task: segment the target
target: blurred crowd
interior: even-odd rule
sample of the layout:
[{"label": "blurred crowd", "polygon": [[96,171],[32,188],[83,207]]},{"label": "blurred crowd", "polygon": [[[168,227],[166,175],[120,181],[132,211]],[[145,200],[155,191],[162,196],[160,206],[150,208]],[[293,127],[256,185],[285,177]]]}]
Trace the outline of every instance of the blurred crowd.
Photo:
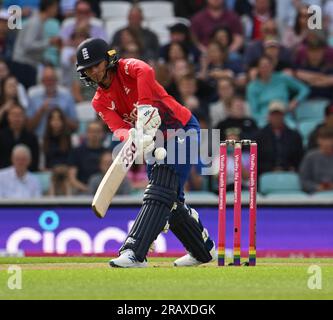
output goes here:
[{"label": "blurred crowd", "polygon": [[[106,19],[101,9],[103,3],[115,1],[55,0],[31,0],[19,1],[3,0],[0,15],[0,198],[81,195],[94,194],[104,174],[112,162],[112,151],[115,146],[108,129],[91,111],[90,103],[95,91],[82,84],[76,72],[76,48],[80,42],[90,37],[104,38],[124,58],[139,58],[153,66],[158,80],[171,95],[192,111],[199,120],[202,128],[207,130],[220,129],[220,139],[252,139],[257,141],[259,160],[258,164],[259,174],[287,172],[298,175],[303,192],[312,193],[333,190],[333,0],[179,0],[169,1],[172,6],[174,21],[166,26],[167,37],[162,37],[160,31],[149,25],[139,1],[132,1],[121,28],[114,30],[111,18]],[[119,190],[118,194],[131,194],[142,191],[148,182],[143,165],[134,165]],[[202,176],[200,166],[194,166],[187,186],[187,190],[217,192],[217,176]],[[9,22],[12,18],[8,9],[12,5],[21,5],[23,21],[21,29],[11,28]],[[322,10],[322,21],[320,29],[308,27],[312,14],[308,9],[310,4],[319,5]],[[243,159],[243,182],[247,186],[249,167],[248,154],[245,148]],[[228,189],[232,189],[233,156],[230,152]],[[201,141],[212,151],[211,138]]]}]

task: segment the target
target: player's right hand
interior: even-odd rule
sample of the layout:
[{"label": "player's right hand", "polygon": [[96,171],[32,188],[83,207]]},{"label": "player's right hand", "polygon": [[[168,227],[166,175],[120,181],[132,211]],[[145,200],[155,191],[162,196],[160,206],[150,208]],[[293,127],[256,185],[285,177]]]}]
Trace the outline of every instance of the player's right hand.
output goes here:
[{"label": "player's right hand", "polygon": [[156,132],[161,124],[161,119],[157,108],[153,107],[150,105],[139,105],[137,108],[137,122],[136,126],[139,130],[141,129],[145,131],[152,132]]}]

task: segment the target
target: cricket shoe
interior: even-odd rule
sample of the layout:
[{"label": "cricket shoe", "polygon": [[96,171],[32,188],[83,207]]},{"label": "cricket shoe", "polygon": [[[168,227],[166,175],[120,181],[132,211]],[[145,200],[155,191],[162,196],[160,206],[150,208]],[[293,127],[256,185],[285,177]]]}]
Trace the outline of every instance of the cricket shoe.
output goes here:
[{"label": "cricket shoe", "polygon": [[114,259],[110,260],[109,264],[110,264],[111,267],[118,268],[142,268],[147,267],[147,261],[141,262],[139,262],[136,258],[134,252],[130,249],[128,249],[121,252],[120,256]]},{"label": "cricket shoe", "polygon": [[203,262],[199,261],[195,258],[189,253],[180,258],[175,261],[174,262],[174,266],[179,267],[184,267],[197,266],[203,264],[212,262],[216,260],[217,258],[217,253],[215,247],[215,243],[210,251],[210,256],[211,254],[212,258],[211,260],[207,262]]}]

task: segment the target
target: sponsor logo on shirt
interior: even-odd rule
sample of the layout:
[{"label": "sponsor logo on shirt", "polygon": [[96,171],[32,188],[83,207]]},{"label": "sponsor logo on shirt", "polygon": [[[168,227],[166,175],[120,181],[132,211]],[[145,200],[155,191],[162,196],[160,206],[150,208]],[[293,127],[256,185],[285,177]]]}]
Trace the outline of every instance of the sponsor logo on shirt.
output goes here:
[{"label": "sponsor logo on shirt", "polygon": [[113,101],[111,101],[111,107],[107,107],[107,109],[114,111],[116,108],[115,102]]},{"label": "sponsor logo on shirt", "polygon": [[124,67],[125,73],[127,75],[129,75],[129,71],[128,68],[129,70],[129,66],[133,61],[133,59],[129,59],[126,63]]}]

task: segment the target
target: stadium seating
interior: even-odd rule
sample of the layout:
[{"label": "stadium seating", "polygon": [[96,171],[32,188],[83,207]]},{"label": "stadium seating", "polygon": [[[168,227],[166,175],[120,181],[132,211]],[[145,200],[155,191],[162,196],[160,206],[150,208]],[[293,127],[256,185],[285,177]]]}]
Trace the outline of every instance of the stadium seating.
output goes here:
[{"label": "stadium seating", "polygon": [[131,6],[132,5],[128,2],[124,1],[105,1],[101,2],[101,12],[102,18],[103,20],[107,20],[111,18],[122,19],[126,22],[127,18],[128,12]]},{"label": "stadium seating", "polygon": [[302,137],[304,146],[305,148],[308,144],[308,141],[309,137],[312,132],[318,125],[319,124],[317,120],[311,120],[313,121],[306,120],[308,121],[302,121],[298,123],[298,130]]},{"label": "stadium seating", "polygon": [[76,104],[76,110],[78,118],[79,124],[79,130],[78,134],[81,135],[85,133],[87,125],[89,122],[96,119],[96,114],[90,102],[83,102]]},{"label": "stadium seating", "polygon": [[296,118],[297,122],[306,121],[313,121],[322,122],[324,118],[324,112],[326,107],[329,103],[329,101],[327,100],[324,99],[320,100],[308,100],[303,102],[296,108],[295,113]]},{"label": "stadium seating", "polygon": [[36,172],[32,174],[38,179],[38,180],[41,186],[43,196],[44,195],[46,195],[49,189],[51,181],[51,172]]},{"label": "stadium seating", "polygon": [[144,17],[146,20],[150,20],[163,18],[172,17],[174,16],[173,5],[171,2],[165,1],[156,1],[152,2],[148,1],[140,1],[139,4],[142,9]]},{"label": "stadium seating", "polygon": [[301,186],[298,174],[293,172],[269,172],[261,175],[259,179],[260,193],[264,195],[275,194],[304,194],[301,189]]}]

